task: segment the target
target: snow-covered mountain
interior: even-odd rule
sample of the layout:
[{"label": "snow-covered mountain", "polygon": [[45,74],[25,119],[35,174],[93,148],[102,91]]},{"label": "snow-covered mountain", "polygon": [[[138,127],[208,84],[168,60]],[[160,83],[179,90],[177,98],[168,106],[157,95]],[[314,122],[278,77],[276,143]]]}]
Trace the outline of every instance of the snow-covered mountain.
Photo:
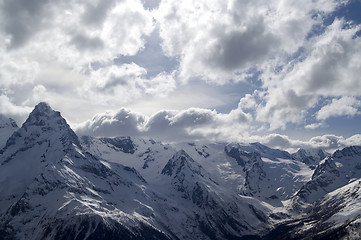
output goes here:
[{"label": "snow-covered mountain", "polygon": [[[171,222],[171,225],[167,224],[167,229],[182,239],[223,239],[236,238],[245,235],[252,235],[256,233],[267,232],[270,225],[266,219],[270,209],[254,199],[243,200],[236,191],[228,188],[223,182],[219,183],[212,178],[214,174],[209,173],[184,150],[154,141],[128,137],[105,138],[81,137],[82,146],[93,154],[115,163],[123,164],[135,169],[142,175],[147,182],[149,188],[153,189],[160,196],[167,200],[166,204],[162,202],[159,208],[161,218],[167,223]],[[197,147],[191,149],[196,152],[195,157],[200,157]],[[189,147],[196,146],[192,144],[184,144]]]},{"label": "snow-covered mountain", "polygon": [[312,180],[308,181],[300,190],[297,195],[300,199],[306,202],[310,203],[314,202],[318,200],[328,193],[333,191],[346,185],[360,178],[361,178],[361,146],[353,146],[351,147],[347,147],[342,150],[337,150],[332,156],[328,157],[321,162],[317,167],[314,172],[312,176]]},{"label": "snow-covered mountain", "polygon": [[5,146],[6,142],[11,135],[18,129],[18,126],[15,121],[11,118],[7,118],[0,114],[0,149],[1,149]]},{"label": "snow-covered mountain", "polygon": [[325,151],[321,149],[299,149],[297,152],[292,154],[293,157],[298,160],[301,161],[309,166],[313,169],[321,162],[321,160],[325,159],[325,158],[330,156],[330,154]]},{"label": "snow-covered mountain", "polygon": [[168,239],[169,237],[157,228],[157,221],[150,225],[146,218],[152,218],[152,208],[142,202],[151,202],[154,196],[150,197],[143,185],[145,181],[135,170],[118,164],[114,165],[108,162],[102,161],[82,149],[77,137],[59,113],[54,111],[46,103],[40,103],[35,108],[21,128],[13,134],[2,151],[0,173],[0,207],[1,211],[0,230],[2,239],[118,239],[122,237],[130,239]]},{"label": "snow-covered mountain", "polygon": [[309,239],[313,238],[326,239],[336,233],[336,240],[360,234],[360,217],[361,147],[348,147],[331,155],[321,150],[300,150],[293,154],[259,144],[194,142],[168,145],[154,140],[129,137],[99,138],[87,136],[78,137],[69,126],[59,112],[53,111],[47,103],[39,103],[20,129],[10,123],[13,132],[0,152],[0,239],[275,239]]}]

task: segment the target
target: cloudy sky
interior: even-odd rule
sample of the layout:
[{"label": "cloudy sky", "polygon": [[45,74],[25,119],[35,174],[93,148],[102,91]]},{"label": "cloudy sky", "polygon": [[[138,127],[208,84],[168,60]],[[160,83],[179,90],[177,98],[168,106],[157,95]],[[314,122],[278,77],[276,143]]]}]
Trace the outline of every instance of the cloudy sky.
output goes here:
[{"label": "cloudy sky", "polygon": [[215,0],[211,1],[201,0],[76,0],[62,1],[40,0],[0,0],[0,114],[14,118],[20,125],[39,101],[46,101],[63,115],[78,133],[97,136],[129,135],[154,138],[169,142],[202,140],[219,141],[259,141],[273,147],[292,148],[317,146],[332,149],[361,142],[361,0]]}]

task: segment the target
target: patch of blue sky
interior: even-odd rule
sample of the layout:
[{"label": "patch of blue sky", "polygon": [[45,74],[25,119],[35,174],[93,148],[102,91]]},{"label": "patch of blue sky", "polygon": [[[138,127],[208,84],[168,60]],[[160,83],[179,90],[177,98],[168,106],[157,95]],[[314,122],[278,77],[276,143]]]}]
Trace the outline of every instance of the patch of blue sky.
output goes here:
[{"label": "patch of blue sky", "polygon": [[135,56],[123,56],[121,55],[114,59],[114,64],[118,65],[125,64],[133,62],[141,67],[146,68],[147,72],[146,78],[150,78],[155,76],[162,72],[170,73],[177,68],[178,64],[178,59],[165,56],[162,49],[161,45],[161,41],[158,29],[155,29],[150,36],[145,39],[146,41],[144,48],[139,51]]},{"label": "patch of blue sky", "polygon": [[[361,1],[359,0],[350,0],[347,4],[343,4],[339,6],[336,10],[329,14],[324,16],[322,23],[323,24],[318,24],[314,25],[307,37],[307,39],[309,39],[315,36],[321,35],[325,31],[327,27],[333,23],[335,19],[339,19],[343,18],[347,23],[344,27],[346,28],[351,26],[349,25],[357,25],[361,23]],[[359,32],[355,35],[357,36],[361,36],[361,31],[357,31]],[[318,13],[314,13],[314,17],[317,17]]]}]

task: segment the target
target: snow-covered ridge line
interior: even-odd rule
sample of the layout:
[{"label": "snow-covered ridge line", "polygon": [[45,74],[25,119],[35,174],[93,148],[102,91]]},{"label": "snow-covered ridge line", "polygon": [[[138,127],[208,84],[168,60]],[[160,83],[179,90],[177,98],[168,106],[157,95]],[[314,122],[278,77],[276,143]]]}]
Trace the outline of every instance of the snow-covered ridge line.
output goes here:
[{"label": "snow-covered ridge line", "polygon": [[[110,239],[126,238],[131,239],[239,239],[245,238],[268,239],[283,226],[289,227],[289,231],[283,232],[284,240],[310,233],[316,236],[321,231],[327,235],[328,229],[319,226],[329,226],[332,231],[345,231],[354,234],[361,212],[358,207],[361,172],[361,147],[356,146],[345,148],[331,155],[321,150],[301,150],[293,154],[256,143],[247,144],[233,143],[181,143],[174,145],[128,136],[110,138],[78,137],[60,114],[45,103],[39,103],[22,126],[11,135],[0,155],[0,234],[6,238],[15,239],[59,239],[67,235],[72,239],[93,239],[101,236]],[[321,209],[322,204],[332,204],[334,210],[331,215]],[[289,224],[303,221],[307,224],[307,228]],[[331,223],[337,223],[333,228]]]}]

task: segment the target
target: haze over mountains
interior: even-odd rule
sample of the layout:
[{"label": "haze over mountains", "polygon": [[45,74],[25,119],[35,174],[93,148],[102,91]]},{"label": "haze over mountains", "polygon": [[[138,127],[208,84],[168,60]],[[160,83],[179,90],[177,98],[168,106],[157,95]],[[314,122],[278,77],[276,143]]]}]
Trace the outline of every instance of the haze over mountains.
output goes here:
[{"label": "haze over mountains", "polygon": [[77,136],[58,111],[54,111],[47,103],[38,103],[20,129],[12,119],[0,118],[0,235],[0,239],[276,239],[359,239],[361,232],[361,146],[350,146],[331,154],[319,149],[301,149],[295,153],[270,148],[259,143],[193,142],[166,144],[153,139],[146,139],[129,136],[105,137]]}]

